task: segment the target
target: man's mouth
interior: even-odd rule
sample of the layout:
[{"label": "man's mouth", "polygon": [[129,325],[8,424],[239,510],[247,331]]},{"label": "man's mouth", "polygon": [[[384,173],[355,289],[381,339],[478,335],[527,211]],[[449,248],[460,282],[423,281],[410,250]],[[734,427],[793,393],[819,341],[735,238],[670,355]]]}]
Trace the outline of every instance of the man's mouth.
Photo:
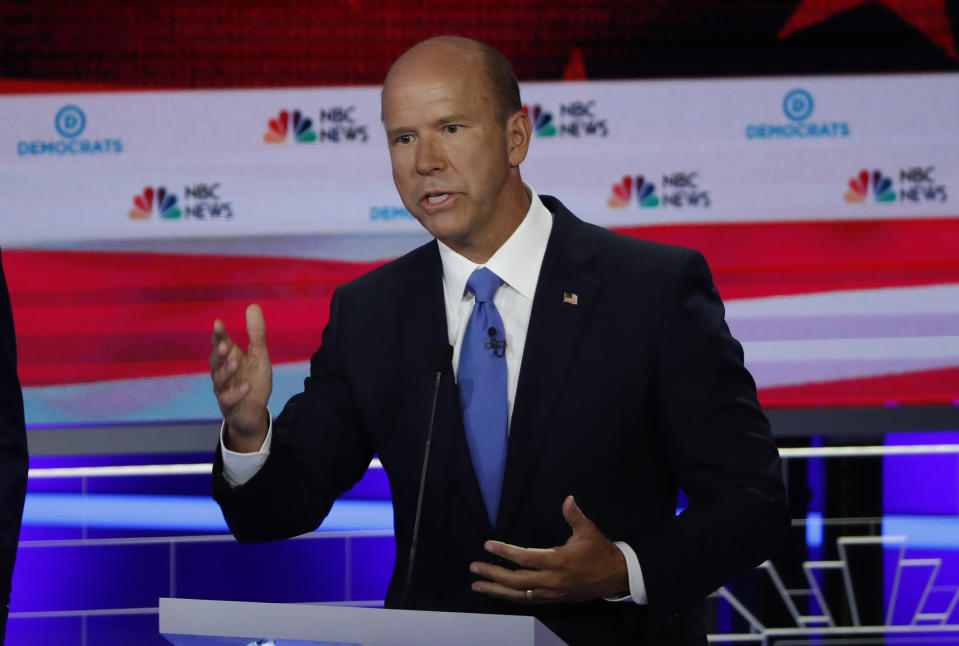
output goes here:
[{"label": "man's mouth", "polygon": [[451,200],[455,195],[454,193],[446,192],[429,192],[424,194],[420,202],[427,206],[439,206],[444,204]]}]

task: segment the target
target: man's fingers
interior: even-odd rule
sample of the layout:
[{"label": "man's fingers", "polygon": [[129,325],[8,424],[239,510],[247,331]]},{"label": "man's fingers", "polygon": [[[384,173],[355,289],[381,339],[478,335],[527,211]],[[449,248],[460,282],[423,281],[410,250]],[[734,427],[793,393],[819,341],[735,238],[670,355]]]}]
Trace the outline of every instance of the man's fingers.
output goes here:
[{"label": "man's fingers", "polygon": [[250,390],[250,384],[245,382],[235,387],[224,390],[217,394],[218,402],[222,410],[229,410],[236,406],[247,394]]},{"label": "man's fingers", "polygon": [[214,321],[211,339],[210,367],[214,393],[221,411],[230,428],[230,435],[251,436],[264,429],[265,413],[262,407],[269,396],[271,388],[270,377],[271,371],[265,341],[265,324],[262,309],[257,305],[251,305],[246,310],[246,323],[250,344],[247,352],[235,344],[228,334],[224,322],[218,318]]},{"label": "man's fingers", "polygon": [[517,602],[525,602],[526,598],[525,591],[515,589],[490,581],[476,581],[470,586],[473,591],[510,600]]},{"label": "man's fingers", "polygon": [[227,342],[222,342],[213,348],[210,354],[209,359],[211,373],[219,369],[229,361],[231,356],[231,351],[237,347]]},{"label": "man's fingers", "polygon": [[224,364],[235,345],[227,333],[224,323],[218,318],[214,323],[214,329],[211,338],[211,342],[212,348],[209,359],[211,372],[217,370],[220,366]]},{"label": "man's fingers", "polygon": [[222,320],[216,319],[214,322],[213,331],[211,337],[211,345],[215,348],[220,344],[225,341],[232,343],[232,342],[227,332],[225,325]]},{"label": "man's fingers", "polygon": [[231,386],[231,382],[239,370],[239,365],[237,361],[231,357],[221,362],[219,366],[210,373],[214,384],[214,392],[217,393],[226,389]]},{"label": "man's fingers", "polygon": [[[542,602],[559,598],[563,592],[557,589],[557,581],[556,574],[552,572],[532,570],[512,570],[482,562],[475,562],[470,565],[471,572],[487,579],[473,582],[471,587],[474,591],[518,602]],[[527,597],[526,590],[535,590],[532,601]]]},{"label": "man's fingers", "polygon": [[[490,581],[475,581],[471,587],[473,591],[519,603],[530,603],[547,602],[558,598],[557,593],[551,590],[545,589],[530,588],[516,589]],[[531,595],[527,595],[526,589],[531,591]]]},{"label": "man's fingers", "polygon": [[482,562],[472,562],[469,567],[472,573],[514,589],[522,589],[538,587],[550,587],[550,572],[535,570],[512,570],[500,566]]},{"label": "man's fingers", "polygon": [[588,530],[592,523],[589,520],[577,505],[573,496],[569,495],[564,501],[562,508],[562,512],[566,521],[572,529],[574,534]]},{"label": "man's fingers", "polygon": [[264,316],[261,307],[256,304],[250,304],[246,310],[246,322],[247,332],[251,346],[256,345],[265,345],[266,326]]},{"label": "man's fingers", "polygon": [[555,557],[555,548],[542,549],[538,548],[525,548],[497,541],[490,540],[485,542],[484,547],[488,552],[524,567],[538,570],[549,569],[553,566]]},{"label": "man's fingers", "polygon": [[[226,387],[227,383],[243,366],[246,361],[246,358],[238,346],[224,343],[213,350],[211,354],[211,375],[214,382],[215,390]],[[227,350],[227,354],[222,354],[223,350]]]}]

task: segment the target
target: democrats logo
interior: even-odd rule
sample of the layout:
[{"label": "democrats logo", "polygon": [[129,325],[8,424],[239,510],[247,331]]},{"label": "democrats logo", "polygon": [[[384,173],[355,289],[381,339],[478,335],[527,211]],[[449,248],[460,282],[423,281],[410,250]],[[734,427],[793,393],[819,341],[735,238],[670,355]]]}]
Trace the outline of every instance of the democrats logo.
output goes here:
[{"label": "democrats logo", "polygon": [[711,204],[709,190],[704,187],[698,177],[699,171],[677,171],[661,175],[661,189],[658,194],[657,184],[642,175],[624,175],[622,179],[612,185],[610,195],[607,199],[607,206],[616,209],[626,209],[634,200],[639,207],[645,209],[660,207],[680,209],[685,208],[708,208]]},{"label": "democrats logo", "polygon": [[787,120],[776,123],[754,123],[746,125],[745,134],[747,139],[756,140],[780,139],[835,138],[849,137],[852,129],[847,121],[820,120],[812,119],[817,104],[808,89],[796,88],[787,92],[782,100],[782,111]]},{"label": "democrats logo", "polygon": [[129,219],[139,221],[150,220],[155,213],[161,221],[195,220],[200,221],[217,221],[230,220],[234,217],[233,205],[222,196],[221,183],[198,183],[186,186],[183,191],[184,199],[181,205],[176,195],[163,186],[156,187],[148,186],[133,197],[133,206],[128,213]]},{"label": "democrats logo", "polygon": [[263,141],[268,144],[279,144],[292,141],[298,144],[312,144],[316,143],[329,144],[366,143],[369,139],[369,131],[367,123],[361,123],[356,114],[357,106],[334,106],[318,110],[314,119],[299,110],[282,110],[274,117],[268,120],[267,130],[263,135]]},{"label": "democrats logo", "polygon": [[848,189],[843,197],[846,203],[859,204],[869,201],[879,203],[944,203],[949,199],[946,185],[935,180],[935,166],[912,166],[899,169],[898,178],[898,191],[894,183],[894,178],[884,174],[881,170],[868,171],[864,169],[848,180]]},{"label": "democrats logo", "polygon": [[574,138],[605,137],[609,135],[608,121],[599,114],[595,100],[575,100],[559,104],[558,111],[545,110],[541,104],[523,105],[522,109],[530,117],[536,137],[570,137]]},{"label": "democrats logo", "polygon": [[812,95],[807,91],[803,89],[795,89],[786,94],[783,100],[783,110],[785,115],[794,122],[801,122],[808,118],[812,113],[814,108],[814,101]]},{"label": "democrats logo", "polygon": [[122,140],[118,137],[98,138],[84,138],[80,136],[87,130],[87,117],[83,110],[74,105],[68,105],[59,109],[53,119],[53,130],[60,138],[20,140],[17,145],[18,154],[22,157],[51,155],[58,156],[96,155],[101,154],[119,154],[123,152]]},{"label": "democrats logo", "polygon": [[86,117],[82,110],[75,106],[64,106],[57,114],[54,121],[56,129],[64,138],[74,138],[82,134],[86,126]]}]

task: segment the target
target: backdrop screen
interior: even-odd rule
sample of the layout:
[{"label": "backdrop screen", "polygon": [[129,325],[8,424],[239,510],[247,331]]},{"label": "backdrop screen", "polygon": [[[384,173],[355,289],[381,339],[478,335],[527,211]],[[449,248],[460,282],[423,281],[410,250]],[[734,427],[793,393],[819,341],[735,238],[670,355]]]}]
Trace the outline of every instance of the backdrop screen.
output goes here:
[{"label": "backdrop screen", "polygon": [[299,388],[326,321],[332,289],[429,239],[399,201],[392,184],[377,87],[392,59],[414,41],[440,32],[479,37],[502,49],[515,63],[535,135],[522,174],[538,192],[557,196],[579,217],[633,236],[698,248],[705,254],[727,307],[727,319],[768,406],[932,404],[959,402],[959,77],[953,27],[954,2],[871,4],[841,3],[663,2],[515,3],[508,9],[467,1],[453,13],[428,0],[414,12],[399,3],[235,3],[221,12],[191,2],[159,7],[105,1],[5,7],[0,68],[0,244],[14,308],[28,421],[32,426],[216,418],[206,363],[212,320],[222,317],[241,343],[245,304],[263,304],[275,370],[274,410]]}]

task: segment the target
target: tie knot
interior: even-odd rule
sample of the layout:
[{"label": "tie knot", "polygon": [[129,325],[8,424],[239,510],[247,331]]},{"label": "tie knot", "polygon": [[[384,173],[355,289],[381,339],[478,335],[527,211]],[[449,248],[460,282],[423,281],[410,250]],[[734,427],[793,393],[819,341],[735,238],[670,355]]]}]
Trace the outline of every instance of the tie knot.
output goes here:
[{"label": "tie knot", "polygon": [[477,269],[472,273],[467,282],[467,287],[474,295],[477,302],[483,302],[492,301],[494,295],[499,287],[503,282],[497,275],[487,268],[483,267]]}]

